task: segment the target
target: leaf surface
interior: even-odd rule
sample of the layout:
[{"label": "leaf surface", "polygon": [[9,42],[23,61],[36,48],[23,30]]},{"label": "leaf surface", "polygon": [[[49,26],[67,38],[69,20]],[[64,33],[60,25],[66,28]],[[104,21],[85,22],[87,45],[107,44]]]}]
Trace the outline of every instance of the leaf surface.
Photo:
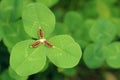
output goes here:
[{"label": "leaf surface", "polygon": [[49,34],[54,30],[55,22],[55,17],[53,13],[48,9],[50,8],[48,8],[44,5],[40,3],[33,3],[31,4],[30,4],[24,9],[22,19],[23,17],[24,26],[26,33],[30,36],[34,38],[38,38],[38,32],[39,28],[42,28],[44,30],[45,36],[51,35]]},{"label": "leaf surface", "polygon": [[50,48],[46,50],[46,53],[51,62],[55,64],[57,66],[61,68],[69,68],[73,67],[77,65],[80,59],[82,54],[80,46],[72,39],[73,38],[67,35],[60,35],[58,36],[52,37],[50,40],[50,41],[55,47],[54,48]]},{"label": "leaf surface", "polygon": [[111,43],[110,46],[109,44],[105,51],[106,61],[109,66],[113,68],[120,68],[120,42],[113,42],[115,43]]},{"label": "leaf surface", "polygon": [[36,0],[39,2],[44,4],[49,7],[51,7],[59,1],[60,0]]},{"label": "leaf surface", "polygon": [[90,45],[85,49],[83,57],[84,61],[89,68],[93,68],[93,69],[101,67],[103,63],[105,58],[104,59],[103,46],[99,44],[92,44]]},{"label": "leaf surface", "polygon": [[46,63],[46,57],[44,53],[44,46],[42,45],[38,46],[40,47],[34,48],[30,48],[30,47],[33,42],[33,40],[26,40],[21,42],[20,42],[15,45],[12,50],[10,59],[10,63],[11,67],[18,75],[23,76],[27,76],[38,72],[42,70],[44,67]]},{"label": "leaf surface", "polygon": [[103,20],[101,19],[97,21],[92,27],[90,31],[90,36],[91,38],[94,42],[107,43],[111,42],[115,37],[117,32],[116,29],[115,25],[111,22],[107,20]]}]

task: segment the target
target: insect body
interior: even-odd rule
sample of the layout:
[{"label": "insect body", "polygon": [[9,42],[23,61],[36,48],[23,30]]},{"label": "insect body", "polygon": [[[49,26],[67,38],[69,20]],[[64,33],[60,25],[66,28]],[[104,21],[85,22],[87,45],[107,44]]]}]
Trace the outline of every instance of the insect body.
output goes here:
[{"label": "insect body", "polygon": [[30,46],[34,48],[40,45],[41,42],[38,40],[34,42],[34,43]]},{"label": "insect body", "polygon": [[49,42],[45,39],[44,38],[44,33],[42,29],[40,28],[38,32],[40,39],[35,41],[35,42],[32,43],[31,47],[34,48],[38,47],[42,42],[45,46],[52,48],[54,48],[54,45]]},{"label": "insect body", "polygon": [[54,47],[54,45],[47,41],[44,41],[44,44],[49,47],[52,48]]},{"label": "insect body", "polygon": [[44,33],[42,29],[39,29],[38,33],[41,39],[45,38],[44,37]]}]

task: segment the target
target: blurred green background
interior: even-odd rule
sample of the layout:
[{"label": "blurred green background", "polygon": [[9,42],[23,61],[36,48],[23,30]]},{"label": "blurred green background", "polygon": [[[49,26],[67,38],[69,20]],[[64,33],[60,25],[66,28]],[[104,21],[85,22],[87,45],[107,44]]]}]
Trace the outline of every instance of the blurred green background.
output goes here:
[{"label": "blurred green background", "polygon": [[[120,80],[120,0],[0,0],[0,80]],[[30,76],[29,75],[28,79],[22,79],[19,77],[15,75],[10,75],[9,62],[10,55],[12,47],[16,44],[16,43],[29,38],[29,37],[25,32],[23,26],[22,17],[21,17],[23,9],[28,4],[33,3],[35,2],[39,2],[44,4],[50,8],[55,15],[56,19],[56,26],[54,31],[51,36],[64,34],[68,34],[72,36],[77,43],[81,46],[83,53],[82,59],[76,67],[69,69],[64,69],[58,68],[52,64],[50,62],[44,71]]]}]

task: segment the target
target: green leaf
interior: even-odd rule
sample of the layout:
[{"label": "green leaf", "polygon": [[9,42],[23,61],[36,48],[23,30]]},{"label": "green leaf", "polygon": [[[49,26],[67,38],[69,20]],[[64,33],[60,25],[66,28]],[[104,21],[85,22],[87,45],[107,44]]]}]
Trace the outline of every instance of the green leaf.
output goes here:
[{"label": "green leaf", "polygon": [[114,22],[117,28],[117,35],[120,36],[120,19],[114,19]]},{"label": "green leaf", "polygon": [[71,32],[72,35],[75,39],[81,46],[82,50],[83,49],[91,42],[91,39],[89,35],[90,29],[94,23],[96,21],[89,19],[87,20],[86,20],[80,28],[75,28],[77,29],[73,32]]},{"label": "green leaf", "polygon": [[109,66],[113,68],[120,68],[120,42],[113,42],[115,43],[111,43],[110,46],[109,44],[105,51],[106,61]]},{"label": "green leaf", "polygon": [[[7,22],[10,22],[15,21],[21,17],[22,10],[23,8],[24,0],[2,0],[1,2],[0,9],[0,13],[1,11],[0,15],[1,19]],[[26,3],[26,0],[25,1]]]},{"label": "green leaf", "polygon": [[2,20],[6,20],[6,21],[10,19],[12,10],[14,9],[13,4],[14,6],[14,0],[2,0],[0,4],[0,17]]},{"label": "green leaf", "polygon": [[57,22],[56,25],[55,29],[53,33],[57,35],[64,34],[68,34],[69,32],[69,30],[67,26],[63,23]]},{"label": "green leaf", "polygon": [[92,1],[87,2],[87,5],[84,4],[85,6],[82,12],[84,14],[86,18],[91,18],[89,17],[96,18],[97,15],[98,17],[98,13],[96,9],[96,8],[95,4],[96,6],[96,0]]},{"label": "green leaf", "polygon": [[110,4],[108,5],[113,4],[117,2],[117,0],[103,0],[103,3],[104,1],[107,5]]},{"label": "green leaf", "polygon": [[26,5],[27,5],[33,2],[32,0],[14,0],[14,8],[11,15],[11,20],[17,19],[21,17],[22,16],[22,12]]},{"label": "green leaf", "polygon": [[10,15],[11,15],[10,20],[11,21],[15,21],[21,17],[23,6],[23,1],[25,0],[14,0],[13,7],[13,9]]},{"label": "green leaf", "polygon": [[77,68],[64,69],[60,69],[62,68],[58,69],[60,73],[61,73],[67,76],[72,76],[76,74],[77,72]]},{"label": "green leaf", "polygon": [[0,42],[2,38],[2,22],[0,20]]},{"label": "green leaf", "polygon": [[36,0],[36,1],[44,4],[49,7],[51,7],[56,4],[59,0]]},{"label": "green leaf", "polygon": [[23,17],[24,27],[27,34],[28,32],[28,35],[32,36],[30,37],[38,38],[38,33],[37,35],[38,30],[40,27],[44,30],[45,36],[51,35],[49,34],[54,30],[55,22],[55,17],[53,13],[49,10],[50,9],[45,6],[45,5],[38,3],[33,3],[31,4],[30,4],[24,9],[22,19]]},{"label": "green leaf", "polygon": [[92,44],[90,45],[85,49],[83,57],[85,64],[90,68],[94,68],[92,69],[97,68],[98,68],[102,66],[105,58],[104,55],[104,51],[103,53],[104,49],[103,51],[104,47],[104,46],[100,44]]},{"label": "green leaf", "polygon": [[58,35],[60,36],[56,36],[50,39],[49,41],[53,44],[54,44],[55,47],[51,49],[52,48],[48,48],[46,51],[48,57],[52,63],[61,68],[69,68],[73,67],[77,65],[80,59],[82,54],[80,46],[72,39],[73,38],[67,35]]},{"label": "green leaf", "polygon": [[4,70],[0,75],[0,80],[15,80],[11,77],[10,77],[8,69],[6,70]]},{"label": "green leaf", "polygon": [[44,51],[44,46],[42,45],[36,48],[30,48],[30,46],[33,42],[33,40],[26,40],[21,42],[20,42],[15,45],[12,50],[10,58],[10,63],[11,67],[18,75],[23,76],[27,76],[38,72],[42,70],[44,67],[46,63],[46,57],[44,53],[45,49]]},{"label": "green leaf", "polygon": [[70,29],[70,31],[73,31],[82,26],[81,25],[83,19],[82,15],[81,15],[77,12],[71,11],[69,12],[65,15],[64,22]]},{"label": "green leaf", "polygon": [[28,77],[26,76],[19,76],[10,66],[9,69],[9,74],[13,79],[18,80],[27,80]]},{"label": "green leaf", "polygon": [[94,42],[107,43],[111,42],[115,37],[117,32],[116,33],[116,28],[114,24],[111,22],[107,20],[103,20],[101,19],[97,21],[92,27],[90,31],[90,36],[91,38]]},{"label": "green leaf", "polygon": [[9,24],[11,25],[5,26],[2,27],[3,33],[3,40],[6,46],[7,46],[10,52],[12,48],[16,43],[29,38],[27,34],[26,34],[24,30],[22,21],[21,20],[16,22]]},{"label": "green leaf", "polygon": [[[108,6],[108,2],[106,3],[105,4],[104,0],[96,0],[96,6],[97,4],[96,9],[98,12],[98,14],[100,17],[105,19],[111,17],[110,8]],[[109,0],[109,2],[110,2],[110,1]]]},{"label": "green leaf", "polygon": [[83,18],[81,14],[77,12],[72,11],[68,12],[65,16],[64,23],[67,25],[72,36],[73,37],[74,37],[77,42],[81,45],[81,48],[85,48],[88,43],[89,40],[90,42],[89,31],[89,30],[91,26],[93,23],[92,19],[91,21],[89,21],[83,22],[84,19]]},{"label": "green leaf", "polygon": [[58,8],[54,10],[55,18],[56,16],[56,21],[59,21],[63,20],[64,10],[62,8]]}]

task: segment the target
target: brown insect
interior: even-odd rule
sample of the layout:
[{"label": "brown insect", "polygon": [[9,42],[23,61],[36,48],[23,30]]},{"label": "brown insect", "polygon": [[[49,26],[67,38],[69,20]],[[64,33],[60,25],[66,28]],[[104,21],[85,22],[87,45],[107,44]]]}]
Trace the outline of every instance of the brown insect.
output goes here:
[{"label": "brown insect", "polygon": [[44,41],[44,44],[49,47],[52,48],[54,47],[54,45],[47,41]]},{"label": "brown insect", "polygon": [[34,42],[31,46],[33,48],[34,48],[40,45],[41,42],[38,40]]},{"label": "brown insect", "polygon": [[42,29],[39,29],[38,33],[41,39],[45,38],[44,37],[44,33]]},{"label": "brown insect", "polygon": [[32,43],[31,47],[34,48],[38,47],[42,42],[45,46],[52,48],[54,48],[54,45],[52,44],[44,38],[44,31],[40,28],[38,32],[40,39],[35,41],[35,42]]}]

